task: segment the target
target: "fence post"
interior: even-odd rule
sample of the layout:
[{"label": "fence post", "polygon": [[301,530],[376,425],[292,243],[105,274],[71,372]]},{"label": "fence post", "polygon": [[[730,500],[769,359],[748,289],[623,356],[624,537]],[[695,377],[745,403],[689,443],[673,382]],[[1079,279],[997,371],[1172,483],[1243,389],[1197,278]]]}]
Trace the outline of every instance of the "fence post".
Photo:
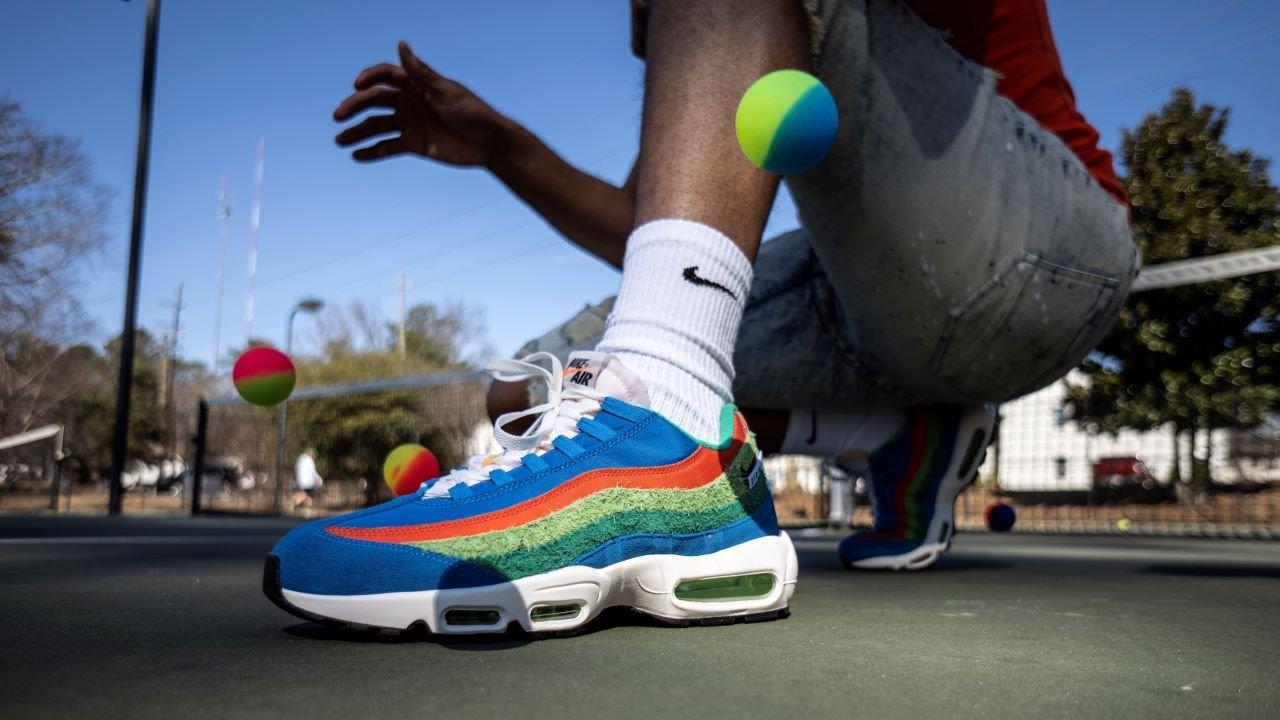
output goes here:
[{"label": "fence post", "polygon": [[195,447],[191,494],[191,512],[193,516],[200,513],[202,482],[206,457],[208,414],[208,403],[202,396],[198,403],[197,433],[193,440]]},{"label": "fence post", "polygon": [[49,488],[49,510],[58,512],[58,494],[63,486],[63,435],[65,428],[58,427],[58,433],[54,438],[54,451],[49,458],[49,481],[52,487]]}]

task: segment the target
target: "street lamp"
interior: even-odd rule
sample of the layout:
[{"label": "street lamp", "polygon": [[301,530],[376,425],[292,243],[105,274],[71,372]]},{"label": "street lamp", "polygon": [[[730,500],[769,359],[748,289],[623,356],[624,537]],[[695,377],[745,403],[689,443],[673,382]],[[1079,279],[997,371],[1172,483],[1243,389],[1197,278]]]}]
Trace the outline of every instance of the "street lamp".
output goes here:
[{"label": "street lamp", "polygon": [[[278,406],[278,418],[277,441],[275,469],[276,489],[274,505],[274,511],[276,515],[281,514],[284,503],[285,492],[284,469],[287,411],[287,399]],[[314,314],[324,308],[324,301],[316,298],[304,298],[294,305],[288,316],[286,325],[285,352],[292,360],[292,344],[294,319],[299,312]]]}]

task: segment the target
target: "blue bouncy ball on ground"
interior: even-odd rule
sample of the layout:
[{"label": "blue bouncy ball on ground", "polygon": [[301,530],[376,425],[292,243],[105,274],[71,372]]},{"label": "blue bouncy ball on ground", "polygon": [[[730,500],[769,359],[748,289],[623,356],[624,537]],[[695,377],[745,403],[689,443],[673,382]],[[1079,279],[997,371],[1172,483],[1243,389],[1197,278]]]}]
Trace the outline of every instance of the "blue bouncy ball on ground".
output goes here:
[{"label": "blue bouncy ball on ground", "polygon": [[815,76],[799,70],[785,69],[769,73],[753,83],[741,99],[735,118],[736,134],[744,154],[756,165],[764,170],[784,175],[801,173],[814,167],[825,159],[834,142],[838,125],[837,108],[831,93]]},{"label": "blue bouncy ball on ground", "polygon": [[1005,532],[1011,529],[1014,525],[1016,521],[1016,511],[1009,505],[998,501],[990,504],[985,511],[985,520],[988,528],[994,532]]}]

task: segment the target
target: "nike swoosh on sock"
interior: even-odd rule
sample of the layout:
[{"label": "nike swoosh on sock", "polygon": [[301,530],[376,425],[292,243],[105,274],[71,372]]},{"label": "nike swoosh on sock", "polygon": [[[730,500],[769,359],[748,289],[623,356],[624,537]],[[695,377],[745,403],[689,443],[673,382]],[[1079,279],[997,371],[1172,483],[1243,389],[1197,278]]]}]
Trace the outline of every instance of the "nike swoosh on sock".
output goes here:
[{"label": "nike swoosh on sock", "polygon": [[683,278],[692,284],[717,289],[727,294],[734,299],[737,300],[736,294],[728,288],[714,281],[706,279],[697,275],[698,266],[690,266],[683,269]]}]

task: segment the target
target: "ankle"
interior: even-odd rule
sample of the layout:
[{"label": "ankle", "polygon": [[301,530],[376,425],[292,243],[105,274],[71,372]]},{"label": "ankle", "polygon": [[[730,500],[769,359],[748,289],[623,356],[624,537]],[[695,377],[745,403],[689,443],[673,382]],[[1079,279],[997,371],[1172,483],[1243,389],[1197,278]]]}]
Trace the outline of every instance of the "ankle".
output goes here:
[{"label": "ankle", "polygon": [[752,277],[751,265],[733,241],[713,228],[691,221],[671,219],[647,223],[634,231],[628,243],[622,286],[597,351],[616,355],[649,387],[652,408],[701,441],[712,442],[719,440],[719,414],[724,403],[730,402],[733,376],[732,354]]}]

